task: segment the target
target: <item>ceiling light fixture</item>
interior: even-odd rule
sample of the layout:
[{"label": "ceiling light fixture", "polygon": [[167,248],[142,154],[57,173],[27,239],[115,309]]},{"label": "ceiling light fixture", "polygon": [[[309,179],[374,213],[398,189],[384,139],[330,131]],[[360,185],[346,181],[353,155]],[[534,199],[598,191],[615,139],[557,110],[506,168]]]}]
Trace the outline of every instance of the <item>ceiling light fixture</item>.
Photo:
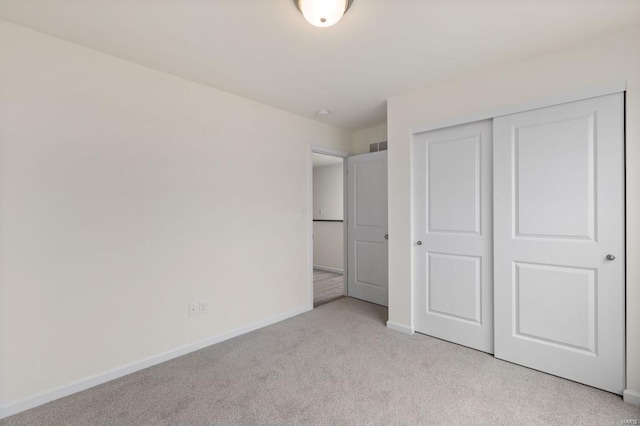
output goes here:
[{"label": "ceiling light fixture", "polygon": [[311,24],[318,27],[328,27],[337,23],[352,4],[353,0],[294,0],[294,2],[307,21]]}]

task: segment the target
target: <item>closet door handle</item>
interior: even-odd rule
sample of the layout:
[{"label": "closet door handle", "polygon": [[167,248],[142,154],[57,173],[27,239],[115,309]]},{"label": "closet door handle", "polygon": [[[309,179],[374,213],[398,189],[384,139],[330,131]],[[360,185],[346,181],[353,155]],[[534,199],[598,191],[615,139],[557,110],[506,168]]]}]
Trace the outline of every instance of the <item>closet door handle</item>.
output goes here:
[{"label": "closet door handle", "polygon": [[418,246],[422,245],[422,241],[418,241],[417,244],[418,245],[420,245]]},{"label": "closet door handle", "polygon": [[387,241],[389,239],[389,235],[387,234],[386,233],[384,237]]}]

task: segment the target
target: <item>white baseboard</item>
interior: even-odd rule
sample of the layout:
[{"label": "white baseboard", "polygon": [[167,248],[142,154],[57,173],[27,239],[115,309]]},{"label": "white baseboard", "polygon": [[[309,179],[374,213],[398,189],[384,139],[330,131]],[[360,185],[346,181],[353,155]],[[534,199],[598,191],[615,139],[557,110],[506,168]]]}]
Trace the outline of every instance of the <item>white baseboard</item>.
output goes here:
[{"label": "white baseboard", "polygon": [[413,327],[408,326],[390,321],[387,321],[387,328],[407,334],[412,335],[416,332],[415,331]]},{"label": "white baseboard", "polygon": [[317,265],[313,265],[313,269],[330,272],[342,274],[344,273],[343,269],[341,269],[325,266]]},{"label": "white baseboard", "polygon": [[626,389],[623,392],[623,398],[624,402],[628,403],[633,405],[640,406],[640,392],[633,391]]},{"label": "white baseboard", "polygon": [[81,380],[22,400],[0,407],[0,420],[21,412],[90,388],[161,363],[247,333],[273,324],[308,311],[313,310],[312,306],[307,305],[276,315],[246,326],[184,346],[117,368]]}]

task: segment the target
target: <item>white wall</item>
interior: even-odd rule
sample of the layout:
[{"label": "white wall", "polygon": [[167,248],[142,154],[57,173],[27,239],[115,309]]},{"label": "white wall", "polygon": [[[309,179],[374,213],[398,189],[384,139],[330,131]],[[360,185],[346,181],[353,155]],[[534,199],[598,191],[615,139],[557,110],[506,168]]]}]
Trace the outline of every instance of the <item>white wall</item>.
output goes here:
[{"label": "white wall", "polygon": [[344,176],[343,164],[336,164],[332,165],[315,167],[313,169],[313,220],[343,220],[344,213],[343,206],[343,196],[344,192],[343,183],[343,174]]},{"label": "white wall", "polygon": [[352,141],[352,150],[353,154],[369,153],[370,149],[369,145],[372,143],[387,141],[387,123],[353,132]]},{"label": "white wall", "polygon": [[627,84],[626,104],[627,224],[627,388],[640,399],[640,261],[640,216],[640,28],[636,27],[595,39],[546,55],[484,71],[462,79],[446,82],[405,96],[389,99],[388,106],[389,147],[389,233],[395,237],[389,240],[390,321],[413,328],[412,301],[412,283],[413,277],[411,225],[411,134],[422,129],[466,117],[478,119],[492,116],[490,112],[525,103],[561,97],[626,80]]},{"label": "white wall", "polygon": [[314,221],[313,226],[314,237],[313,244],[313,260],[314,268],[341,273],[344,271],[343,263],[344,264],[343,256],[344,250],[344,231],[343,222],[322,222]]},{"label": "white wall", "polygon": [[[0,407],[9,408],[19,401],[78,380],[288,312],[310,307],[308,187],[310,144],[350,152],[351,133],[56,39],[0,20],[0,371]],[[207,300],[210,312],[197,318],[187,318],[188,302]]]},{"label": "white wall", "polygon": [[326,166],[313,167],[313,230],[314,234],[313,249],[313,259],[314,267],[339,272],[343,271],[343,251],[344,231],[343,222],[320,222],[316,220],[343,220],[344,212],[343,208],[344,180],[344,174],[343,163]]}]

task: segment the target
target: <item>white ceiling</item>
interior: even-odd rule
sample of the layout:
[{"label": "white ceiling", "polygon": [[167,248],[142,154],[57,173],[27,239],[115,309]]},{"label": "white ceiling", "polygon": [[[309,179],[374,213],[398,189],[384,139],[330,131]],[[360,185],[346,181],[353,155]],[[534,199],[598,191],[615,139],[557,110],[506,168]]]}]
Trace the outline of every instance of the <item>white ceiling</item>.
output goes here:
[{"label": "white ceiling", "polygon": [[[290,0],[0,0],[0,17],[55,36],[320,121],[355,131],[386,122],[386,98],[491,66],[547,51],[626,26],[640,24],[640,0],[356,0],[341,22],[331,28],[316,28],[306,22]],[[315,110],[330,109],[330,116],[316,118]]]}]

